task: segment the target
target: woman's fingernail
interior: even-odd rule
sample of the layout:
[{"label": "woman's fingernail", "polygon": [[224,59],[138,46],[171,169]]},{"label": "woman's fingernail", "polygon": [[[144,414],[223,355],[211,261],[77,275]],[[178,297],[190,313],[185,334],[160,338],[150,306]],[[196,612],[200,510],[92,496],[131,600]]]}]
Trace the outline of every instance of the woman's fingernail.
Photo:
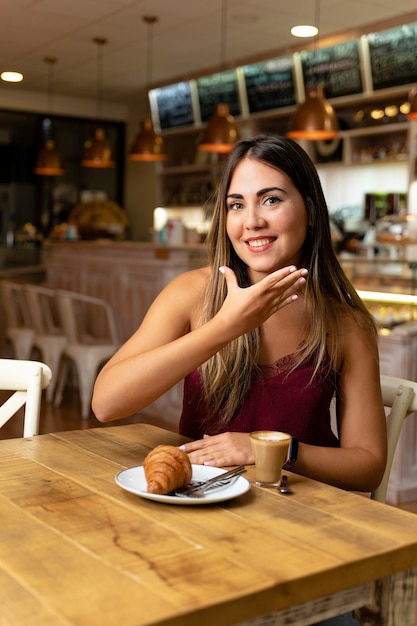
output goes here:
[{"label": "woman's fingernail", "polygon": [[179,448],[179,449],[184,451],[186,450],[186,446],[183,444],[184,445],[180,445]]},{"label": "woman's fingernail", "polygon": [[219,266],[219,270],[223,275],[225,272],[225,267],[221,266],[220,268]]},{"label": "woman's fingernail", "polygon": [[205,461],[207,462],[204,462],[204,466],[210,466],[213,464],[209,461]]}]

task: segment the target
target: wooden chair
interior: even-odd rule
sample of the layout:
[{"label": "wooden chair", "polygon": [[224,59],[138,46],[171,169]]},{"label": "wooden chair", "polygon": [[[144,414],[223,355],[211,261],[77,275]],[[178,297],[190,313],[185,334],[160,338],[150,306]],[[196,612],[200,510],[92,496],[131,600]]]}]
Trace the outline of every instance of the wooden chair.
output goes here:
[{"label": "wooden chair", "polygon": [[411,413],[417,410],[417,383],[409,380],[383,375],[381,375],[381,388],[385,407],[391,407],[387,417],[388,451],[386,469],[382,480],[379,486],[371,493],[371,498],[380,502],[385,502],[390,475],[395,452],[404,420]]},{"label": "wooden chair", "polygon": [[25,404],[25,408],[23,437],[29,437],[39,434],[39,422],[42,394],[42,390],[46,388],[51,380],[52,374],[50,369],[46,364],[36,361],[32,361],[13,359],[0,359],[0,390],[15,391],[0,407],[0,428]]},{"label": "wooden chair", "polygon": [[105,300],[83,294],[57,289],[56,294],[63,330],[67,338],[67,343],[64,351],[63,370],[60,375],[55,395],[54,406],[60,406],[65,386],[69,373],[69,362],[72,362],[75,367],[80,395],[82,417],[89,417],[93,388],[99,367],[113,355],[120,346],[116,324],[112,308]]},{"label": "wooden chair", "polygon": [[38,350],[41,356],[42,361],[46,363],[52,370],[53,376],[51,383],[46,390],[46,399],[48,403],[52,402],[56,386],[59,378],[60,366],[63,355],[68,341],[61,325],[57,307],[56,294],[55,290],[41,285],[35,284],[25,283],[23,287],[35,334],[34,341],[34,345]]},{"label": "wooden chair", "polygon": [[2,306],[4,318],[4,335],[6,339],[10,341],[13,349],[13,355],[16,359],[27,360],[31,358],[34,342],[35,332],[32,326],[32,322],[25,298],[22,284],[11,280],[3,279],[0,282],[0,289]]}]

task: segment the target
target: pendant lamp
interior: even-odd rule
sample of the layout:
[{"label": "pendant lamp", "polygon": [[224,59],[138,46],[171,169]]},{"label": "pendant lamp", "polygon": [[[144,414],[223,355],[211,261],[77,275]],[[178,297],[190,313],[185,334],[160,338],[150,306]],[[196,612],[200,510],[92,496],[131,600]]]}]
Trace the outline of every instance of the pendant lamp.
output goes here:
[{"label": "pendant lamp", "polygon": [[[238,134],[234,118],[230,113],[230,109],[228,104],[221,102],[215,106],[215,110],[213,115],[207,124],[199,149],[204,151],[225,154],[231,150],[238,137]],[[227,0],[222,0],[221,27],[221,43],[220,47],[221,65],[224,71],[226,68],[226,46],[227,24]]]},{"label": "pendant lamp", "polygon": [[[324,96],[324,89],[322,84],[318,84],[317,77],[313,76],[311,84],[306,87],[306,100],[299,106],[290,123],[290,128],[287,134],[290,138],[296,139],[319,140],[326,140],[333,139],[339,134],[339,126],[336,115],[333,108]],[[315,19],[317,30],[319,34],[320,1],[316,0],[316,14]],[[318,43],[318,33],[316,38],[316,45]]]},{"label": "pendant lamp", "polygon": [[[165,152],[163,137],[155,133],[150,111],[141,124],[140,129],[134,140],[129,153],[129,159],[134,161],[145,162],[163,161],[167,159]],[[146,15],[142,19],[147,25],[147,75],[145,95],[145,110],[149,110],[149,103],[148,94],[152,81],[153,26],[159,19],[155,16]]]},{"label": "pendant lamp", "polygon": [[[52,132],[52,124],[50,118],[45,118],[42,123],[45,140],[43,145],[38,154],[34,171],[36,175],[51,176],[60,176],[66,172],[62,167],[60,158],[56,148],[54,140],[51,136]],[[48,67],[48,111],[50,116],[52,114],[53,102],[53,69],[57,59],[54,57],[46,57],[44,60]]]},{"label": "pendant lamp", "polygon": [[[99,126],[95,130],[92,138],[86,141],[84,145],[84,150],[81,165],[85,167],[102,169],[103,168],[111,168],[115,167],[115,163],[111,147],[106,138],[105,130]],[[102,78],[103,56],[103,46],[107,43],[107,39],[101,38],[94,38],[93,41],[97,46],[97,117],[101,118],[102,98]]]},{"label": "pendant lamp", "polygon": [[407,115],[408,119],[413,120],[417,120],[417,87],[416,87],[411,91],[409,100],[410,102],[410,109]]}]

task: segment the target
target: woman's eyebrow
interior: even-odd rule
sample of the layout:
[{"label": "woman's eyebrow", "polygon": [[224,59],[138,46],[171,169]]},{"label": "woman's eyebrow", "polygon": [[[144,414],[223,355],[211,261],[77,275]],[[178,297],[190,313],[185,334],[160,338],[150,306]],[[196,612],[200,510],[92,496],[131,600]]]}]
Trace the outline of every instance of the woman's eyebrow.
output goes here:
[{"label": "woman's eyebrow", "polygon": [[256,195],[259,197],[267,193],[269,193],[273,191],[279,191],[277,192],[287,193],[285,190],[279,187],[270,187],[268,188],[264,188],[259,190]]},{"label": "woman's eyebrow", "polygon": [[[276,191],[286,194],[288,193],[282,188],[278,187],[269,187],[267,188],[263,188],[256,192],[257,197],[261,197],[263,195],[271,192]],[[226,199],[230,198],[239,199],[243,199],[243,194],[235,193],[231,193],[226,196]]]}]

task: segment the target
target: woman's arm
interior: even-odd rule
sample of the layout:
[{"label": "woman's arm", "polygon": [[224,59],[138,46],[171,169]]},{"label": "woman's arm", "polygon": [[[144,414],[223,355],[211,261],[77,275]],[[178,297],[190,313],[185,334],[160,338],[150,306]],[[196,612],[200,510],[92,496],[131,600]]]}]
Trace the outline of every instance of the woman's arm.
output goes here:
[{"label": "woman's arm", "polygon": [[296,292],[305,282],[306,270],[297,270],[294,266],[276,271],[255,285],[245,289],[238,288],[233,272],[226,268],[226,278],[228,282],[228,294],[221,309],[213,319],[201,326],[197,325],[210,269],[206,268],[189,272],[177,277],[158,295],[145,317],[140,327],[103,368],[97,377],[91,406],[98,420],[104,422],[129,416],[144,408],[172,387],[236,337],[259,325],[275,311],[297,299]]},{"label": "woman's arm", "polygon": [[[386,459],[386,423],[381,393],[377,345],[372,331],[361,328],[353,320],[347,322],[341,350],[342,366],[339,382],[337,405],[337,412],[340,442],[340,448],[321,447],[300,443],[298,459],[291,469],[295,472],[341,488],[360,491],[371,491],[379,485],[385,469]],[[183,447],[189,454],[192,463],[223,466],[250,463],[254,462],[248,434],[229,432],[188,443]]]}]

